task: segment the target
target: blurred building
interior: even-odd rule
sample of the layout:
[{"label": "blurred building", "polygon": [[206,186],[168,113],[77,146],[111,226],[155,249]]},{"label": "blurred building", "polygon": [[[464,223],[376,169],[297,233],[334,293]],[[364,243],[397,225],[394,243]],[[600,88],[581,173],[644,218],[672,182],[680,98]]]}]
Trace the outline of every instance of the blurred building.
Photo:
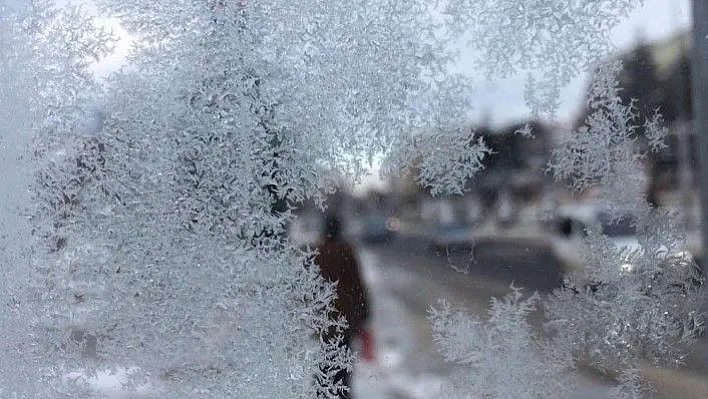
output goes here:
[{"label": "blurred building", "polygon": [[[544,171],[549,160],[554,141],[554,127],[537,121],[529,121],[511,125],[496,131],[480,130],[480,134],[493,152],[485,160],[485,168],[476,175],[468,184],[469,191],[477,194],[481,201],[484,214],[498,213],[501,218],[515,217],[510,213],[541,200],[546,192],[551,186],[551,179]],[[524,134],[520,133],[524,129]]]},{"label": "blurred building", "polygon": [[[452,220],[478,223],[490,220],[496,222],[515,224],[527,210],[539,212],[556,202],[572,199],[592,198],[592,192],[581,196],[571,193],[563,182],[555,183],[546,171],[552,150],[565,131],[557,126],[534,120],[516,123],[496,130],[483,126],[473,128],[493,152],[483,159],[485,167],[466,183],[465,196],[455,195],[433,197],[415,182],[416,169],[405,178],[389,181],[388,192],[372,194],[359,205],[361,211],[382,208],[392,210],[406,219],[415,219],[427,223],[446,223]],[[624,68],[619,78],[621,100],[626,104],[632,103],[640,115],[636,121],[638,137],[637,143],[643,150],[649,150],[643,131],[644,121],[658,111],[663,117],[668,133],[666,148],[656,153],[649,153],[646,159],[647,187],[647,198],[658,205],[690,207],[689,203],[697,191],[697,172],[696,143],[691,126],[690,35],[685,33],[661,42],[651,43],[640,43],[632,50],[614,56],[623,62]],[[587,116],[587,110],[582,110],[574,127],[581,127]]]},{"label": "blurred building", "polygon": [[544,173],[554,143],[555,127],[536,121],[524,121],[496,130],[483,127],[474,128],[475,132],[481,137],[492,152],[484,158],[484,168],[465,184],[465,195],[433,196],[415,182],[416,170],[412,170],[407,177],[390,182],[390,200],[405,219],[415,219],[427,223],[443,223],[460,222],[481,223],[491,219],[513,224],[519,217],[519,211],[532,204],[536,204],[544,198],[552,187],[551,177]]},{"label": "blurred building", "polygon": [[[690,68],[691,60],[691,45],[690,34],[686,32],[663,41],[652,43],[640,43],[630,51],[616,55],[617,59],[621,60],[624,68],[619,77],[620,96],[624,104],[632,104],[640,117],[633,122],[637,125],[638,145],[647,152],[647,173],[649,180],[646,193],[649,201],[656,205],[687,207],[696,193],[698,181],[697,144],[692,125],[691,76]],[[669,133],[665,140],[666,147],[657,153],[649,152],[643,133],[644,120],[659,112]],[[576,126],[582,125],[587,117],[587,110],[577,119]]]}]

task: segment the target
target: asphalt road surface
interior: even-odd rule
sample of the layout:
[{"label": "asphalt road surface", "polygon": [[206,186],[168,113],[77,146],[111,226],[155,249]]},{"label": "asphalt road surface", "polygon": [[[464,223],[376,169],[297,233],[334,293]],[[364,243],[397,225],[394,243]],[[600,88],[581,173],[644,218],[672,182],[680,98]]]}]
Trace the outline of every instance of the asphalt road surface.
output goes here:
[{"label": "asphalt road surface", "polygon": [[[470,312],[484,317],[491,298],[503,296],[511,290],[506,282],[473,274],[474,268],[471,264],[465,273],[458,271],[467,267],[457,255],[445,256],[424,255],[402,251],[394,246],[363,247],[360,254],[366,279],[372,295],[373,311],[372,327],[375,332],[377,358],[374,364],[360,361],[355,368],[354,384],[354,398],[381,399],[431,399],[439,397],[438,390],[446,377],[455,371],[456,365],[445,362],[432,340],[432,331],[426,318],[428,309],[439,299],[443,298],[456,305],[462,305]],[[577,399],[599,399],[609,397],[609,381],[578,374],[579,388]],[[532,316],[534,323],[540,324],[542,314],[538,312]]]},{"label": "asphalt road surface", "polygon": [[[374,305],[373,327],[376,332],[378,359],[374,364],[358,364],[355,380],[355,398],[434,398],[436,390],[454,366],[444,362],[432,341],[432,332],[426,320],[427,310],[441,297],[453,304],[465,306],[470,313],[485,317],[490,298],[503,296],[510,291],[510,284],[524,289],[527,294],[537,291],[544,295],[560,285],[561,279],[558,266],[550,254],[521,248],[510,248],[501,255],[491,253],[476,253],[473,260],[465,250],[439,254],[429,252],[423,242],[400,239],[389,244],[362,247],[361,256],[367,279],[370,283]],[[701,341],[690,358],[686,369],[669,370],[646,365],[641,369],[657,390],[652,397],[658,399],[667,398],[708,399],[708,345]],[[608,398],[611,381],[584,371],[578,373],[581,388],[575,398]],[[539,328],[544,318],[540,310],[531,315],[531,323]]]}]

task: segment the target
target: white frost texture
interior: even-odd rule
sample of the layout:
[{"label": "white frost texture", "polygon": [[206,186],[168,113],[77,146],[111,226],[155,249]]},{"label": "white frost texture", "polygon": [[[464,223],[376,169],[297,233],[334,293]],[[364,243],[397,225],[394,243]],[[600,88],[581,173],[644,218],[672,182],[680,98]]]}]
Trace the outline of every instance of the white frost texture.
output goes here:
[{"label": "white frost texture", "polygon": [[536,308],[539,298],[538,293],[524,299],[521,290],[512,287],[512,292],[502,299],[492,299],[488,320],[484,321],[468,315],[462,309],[453,309],[444,301],[431,309],[429,315],[432,324],[434,340],[439,344],[446,360],[464,366],[444,386],[441,398],[566,398],[572,396],[573,382],[568,373],[572,365],[570,357],[553,347],[552,343],[541,337],[527,319]]},{"label": "white frost texture", "polygon": [[[559,88],[610,51],[607,33],[639,0],[558,1],[425,0],[97,0],[98,10],[120,21],[135,43],[125,67],[100,83],[89,72],[90,63],[109,53],[116,39],[80,7],[56,7],[50,0],[0,1],[0,139],[3,191],[0,221],[0,289],[0,397],[5,398],[89,398],[99,396],[77,376],[129,369],[125,387],[128,396],[150,385],[158,398],[314,398],[313,378],[322,365],[352,366],[353,356],[316,337],[326,330],[344,328],[346,320],[329,320],[335,289],[318,275],[312,254],[288,241],[284,232],[294,219],[292,209],[307,200],[323,207],[339,181],[356,182],[373,158],[383,153],[386,174],[410,174],[432,194],[460,194],[490,151],[474,132],[466,129],[471,81],[451,72],[460,35],[467,34],[489,76],[505,76],[518,70],[530,73],[526,99],[534,112],[553,116]],[[601,235],[589,235],[586,254],[597,289],[592,292],[572,277],[547,305],[551,326],[565,340],[550,341],[535,334],[525,320],[538,303],[537,295],[524,300],[519,292],[493,302],[487,323],[446,307],[431,312],[437,339],[448,359],[468,366],[445,387],[447,397],[567,397],[563,377],[577,362],[588,358],[602,370],[610,363],[626,367],[618,393],[635,394],[644,387],[633,371],[639,357],[670,364],[680,363],[682,347],[702,326],[695,305],[701,283],[691,259],[676,256],[683,236],[670,216],[641,204],[634,206],[642,248],[632,253],[615,252]],[[641,183],[620,179],[638,167],[641,154],[632,151],[634,110],[618,103],[615,76],[619,66],[600,67],[593,87],[586,128],[571,136],[556,153],[551,170],[579,190],[602,184],[614,210],[632,202],[616,194]],[[661,145],[660,119],[646,123],[652,145]],[[616,265],[631,264],[633,273],[624,275]]]},{"label": "white frost texture", "polygon": [[[322,205],[341,175],[355,182],[372,154],[385,153],[411,131],[455,132],[443,150],[459,142],[470,142],[469,152],[452,154],[458,173],[443,176],[438,162],[422,173],[421,182],[441,191],[455,191],[480,165],[464,166],[464,160],[481,158],[484,146],[450,127],[464,125],[468,82],[445,71],[454,58],[426,1],[260,1],[236,2],[181,0],[170,2],[101,0],[99,5],[107,14],[119,18],[135,40],[128,65],[98,89],[84,83],[66,88],[76,96],[55,101],[63,114],[52,113],[49,123],[38,127],[33,152],[38,166],[33,187],[32,225],[37,239],[34,267],[39,311],[31,342],[47,369],[44,375],[49,397],[93,395],[85,384],[67,382],[66,373],[78,371],[89,375],[118,367],[131,369],[125,389],[138,389],[149,382],[161,397],[313,398],[312,378],[324,363],[351,365],[351,355],[311,337],[335,324],[340,329],[345,321],[327,321],[334,290],[318,276],[310,255],[289,243],[284,234],[293,217],[290,208],[308,199]],[[106,43],[100,33],[66,24],[60,38],[68,42],[89,34],[81,43]],[[86,54],[69,58],[83,74]],[[28,386],[18,392],[32,398],[34,386]],[[71,74],[73,70],[56,69],[58,74]]]},{"label": "white frost texture", "polygon": [[535,115],[554,117],[558,106],[560,90],[574,77],[586,71],[613,49],[609,36],[609,31],[635,8],[642,4],[644,0],[531,0],[527,1],[511,0],[451,0],[446,3],[444,15],[452,32],[463,35],[468,39],[468,45],[479,53],[478,64],[481,70],[494,77],[505,77],[521,72],[527,73],[526,102]]}]

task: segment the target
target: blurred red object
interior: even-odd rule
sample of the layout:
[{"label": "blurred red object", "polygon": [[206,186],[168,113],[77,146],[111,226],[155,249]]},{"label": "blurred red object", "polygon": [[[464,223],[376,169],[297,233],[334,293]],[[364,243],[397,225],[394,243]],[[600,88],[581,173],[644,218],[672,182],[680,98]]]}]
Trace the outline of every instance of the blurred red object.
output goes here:
[{"label": "blurred red object", "polygon": [[374,336],[372,328],[364,328],[360,330],[361,352],[361,357],[364,361],[369,362],[376,362],[375,347]]}]

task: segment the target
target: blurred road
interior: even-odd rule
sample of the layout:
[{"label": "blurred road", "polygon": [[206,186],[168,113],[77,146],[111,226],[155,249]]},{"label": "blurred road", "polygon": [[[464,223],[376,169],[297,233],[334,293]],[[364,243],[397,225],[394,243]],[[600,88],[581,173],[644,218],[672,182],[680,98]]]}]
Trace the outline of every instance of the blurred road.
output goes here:
[{"label": "blurred road", "polygon": [[[372,323],[375,334],[378,358],[375,363],[359,362],[355,370],[354,398],[389,399],[428,399],[437,398],[438,389],[444,378],[458,366],[445,362],[432,342],[432,331],[426,319],[427,309],[439,299],[444,298],[454,304],[463,305],[471,312],[484,316],[491,296],[501,297],[509,291],[508,285],[502,281],[473,274],[474,265],[470,265],[467,275],[456,271],[449,262],[461,261],[463,257],[456,255],[438,257],[414,252],[401,251],[397,245],[363,248],[360,255],[363,264],[365,276],[371,289],[374,312]],[[578,376],[582,390],[575,397],[581,399],[596,399],[607,398],[609,394],[609,383],[584,376]],[[536,322],[541,322],[540,313],[533,316]],[[455,267],[463,268],[469,265],[458,263]]]},{"label": "blurred road", "polygon": [[[355,398],[383,399],[388,398],[435,398],[437,390],[443,380],[456,366],[445,363],[432,342],[432,332],[426,320],[426,310],[440,298],[444,298],[453,304],[463,305],[472,313],[485,317],[489,300],[493,297],[500,297],[509,292],[509,284],[524,288],[529,294],[536,289],[543,294],[560,284],[560,274],[550,254],[516,248],[516,254],[501,260],[483,256],[472,262],[468,253],[460,252],[436,256],[427,250],[422,238],[399,238],[386,245],[362,247],[360,256],[372,294],[374,313],[372,322],[375,333],[378,358],[374,363],[360,362],[355,371],[354,386]],[[703,366],[708,362],[708,347],[704,341],[689,361],[689,368],[684,370],[668,370],[646,366],[642,369],[657,390],[652,398],[708,399],[708,374]],[[611,382],[590,373],[578,373],[581,388],[575,398],[608,398]],[[531,322],[539,327],[543,316],[540,311],[532,315]]]}]

